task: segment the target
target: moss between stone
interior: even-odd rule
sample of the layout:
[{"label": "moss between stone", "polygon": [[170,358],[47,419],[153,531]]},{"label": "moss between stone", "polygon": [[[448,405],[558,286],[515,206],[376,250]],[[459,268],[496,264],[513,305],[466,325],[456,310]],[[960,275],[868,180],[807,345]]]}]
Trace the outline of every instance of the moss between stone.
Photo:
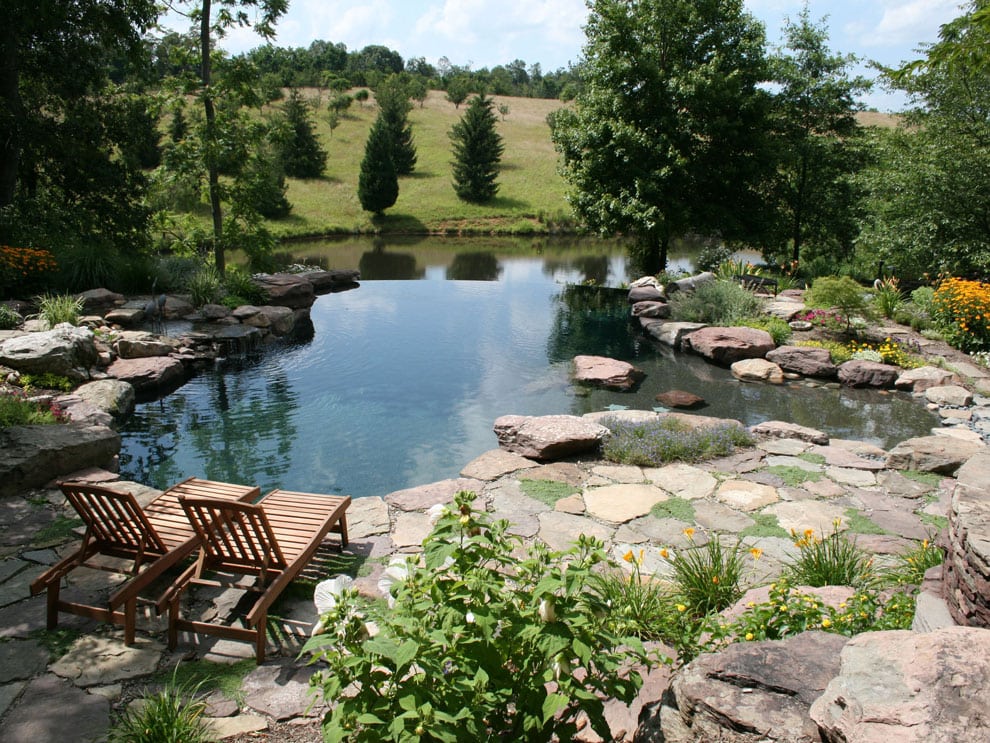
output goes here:
[{"label": "moss between stone", "polygon": [[775,465],[767,468],[767,472],[781,478],[785,485],[794,487],[809,481],[820,481],[824,475],[821,472],[809,471],[799,467],[790,465]]},{"label": "moss between stone", "polygon": [[815,464],[825,464],[826,458],[824,455],[812,452],[804,452],[796,456],[800,459]]},{"label": "moss between stone", "polygon": [[695,511],[693,505],[689,500],[676,496],[672,496],[667,500],[659,503],[653,506],[649,514],[656,518],[671,518],[688,523],[694,523],[695,517]]},{"label": "moss between stone", "polygon": [[771,514],[759,513],[749,514],[755,523],[739,532],[739,538],[749,537],[758,538],[776,537],[779,538],[790,539],[791,535],[782,527],[779,524],[777,516]]},{"label": "moss between stone", "polygon": [[521,479],[520,486],[523,493],[552,507],[561,499],[581,491],[570,484],[549,480]]},{"label": "moss between stone", "polygon": [[858,534],[872,534],[883,535],[891,533],[878,525],[861,513],[852,508],[848,508],[845,513],[845,520],[850,532]]}]

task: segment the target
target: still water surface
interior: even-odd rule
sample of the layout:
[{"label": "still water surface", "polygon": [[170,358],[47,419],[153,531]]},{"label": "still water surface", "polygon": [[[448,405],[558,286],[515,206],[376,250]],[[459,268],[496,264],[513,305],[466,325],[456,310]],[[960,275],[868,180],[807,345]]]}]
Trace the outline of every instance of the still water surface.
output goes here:
[{"label": "still water surface", "polygon": [[[864,439],[885,446],[927,431],[936,421],[922,406],[905,395],[745,384],[696,357],[671,353],[643,336],[629,318],[623,292],[572,286],[590,277],[608,287],[629,280],[621,247],[597,245],[542,251],[452,249],[445,245],[374,247],[343,259],[361,263],[364,279],[358,289],[319,297],[312,309],[312,336],[214,367],[161,400],[141,404],[123,432],[122,469],[126,476],[161,488],[192,475],[275,488],[368,496],[453,477],[475,456],[498,445],[491,426],[501,414],[581,414],[615,406],[654,409],[656,393],[680,388],[701,395],[710,403],[703,414],[737,418],[747,425],[776,418],[825,430],[835,437]],[[569,382],[572,357],[583,352],[631,360],[648,375],[634,394],[581,390]],[[323,247],[331,266],[342,267],[340,246]],[[375,279],[376,273],[405,278]]]}]

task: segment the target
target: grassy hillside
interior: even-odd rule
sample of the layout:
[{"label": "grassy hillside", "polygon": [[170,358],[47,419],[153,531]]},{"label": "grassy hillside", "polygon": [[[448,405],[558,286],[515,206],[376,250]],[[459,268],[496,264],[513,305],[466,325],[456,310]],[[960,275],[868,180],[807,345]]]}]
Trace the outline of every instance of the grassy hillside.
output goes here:
[{"label": "grassy hillside", "polygon": [[290,179],[288,197],[294,208],[288,218],[270,223],[270,227],[278,236],[313,235],[379,231],[393,233],[527,233],[547,230],[545,221],[569,217],[570,211],[564,199],[565,183],[556,171],[557,158],[551,142],[545,116],[561,105],[560,101],[496,96],[496,105],[506,103],[511,110],[498,127],[505,144],[498,197],[487,205],[470,205],[457,199],[451,184],[451,147],[448,133],[465,111],[464,103],[459,110],[446,101],[442,92],[432,90],[422,107],[416,104],[410,115],[418,158],[415,174],[400,179],[398,201],[377,224],[361,208],[357,195],[358,174],[368,132],[378,110],[372,102],[354,103],[331,134],[324,102],[315,115],[318,133],[329,154],[324,178],[308,180]]}]

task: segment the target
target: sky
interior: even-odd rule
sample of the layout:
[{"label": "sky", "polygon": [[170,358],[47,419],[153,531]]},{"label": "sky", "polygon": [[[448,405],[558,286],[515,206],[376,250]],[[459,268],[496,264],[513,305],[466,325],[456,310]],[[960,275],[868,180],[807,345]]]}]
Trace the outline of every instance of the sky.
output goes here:
[{"label": "sky", "polygon": [[[276,45],[286,47],[308,46],[315,39],[344,43],[350,52],[375,43],[398,51],[404,59],[423,57],[433,65],[444,55],[454,64],[476,68],[491,67],[520,59],[528,64],[539,63],[545,72],[579,61],[582,51],[587,8],[584,0],[289,0],[289,9],[277,25]],[[874,77],[865,62],[872,59],[889,66],[920,57],[917,49],[936,40],[939,27],[960,14],[961,0],[809,0],[810,13],[815,22],[827,16],[830,49],[865,60],[853,72]],[[765,25],[768,42],[774,46],[781,42],[780,29],[785,18],[797,19],[805,0],[744,0],[745,8]],[[220,45],[233,54],[259,46],[261,39],[248,29],[234,29]],[[882,110],[900,110],[907,103],[902,96],[878,89],[862,97],[863,104]]]}]

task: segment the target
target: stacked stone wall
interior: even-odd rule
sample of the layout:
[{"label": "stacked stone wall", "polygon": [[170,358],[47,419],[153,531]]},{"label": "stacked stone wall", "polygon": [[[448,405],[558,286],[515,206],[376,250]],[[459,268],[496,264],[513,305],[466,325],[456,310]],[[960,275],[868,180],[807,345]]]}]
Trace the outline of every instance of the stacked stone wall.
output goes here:
[{"label": "stacked stone wall", "polygon": [[968,626],[990,628],[990,454],[981,453],[970,458],[958,471],[956,487],[952,495],[948,529],[943,539],[947,550],[946,562],[944,566],[945,596],[950,612],[957,623]]}]

